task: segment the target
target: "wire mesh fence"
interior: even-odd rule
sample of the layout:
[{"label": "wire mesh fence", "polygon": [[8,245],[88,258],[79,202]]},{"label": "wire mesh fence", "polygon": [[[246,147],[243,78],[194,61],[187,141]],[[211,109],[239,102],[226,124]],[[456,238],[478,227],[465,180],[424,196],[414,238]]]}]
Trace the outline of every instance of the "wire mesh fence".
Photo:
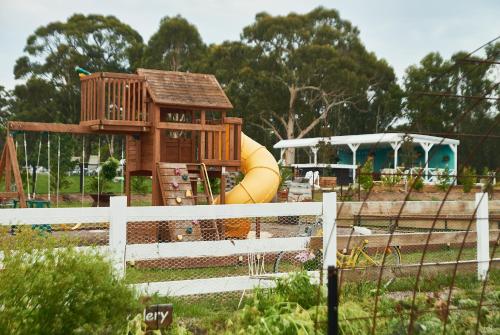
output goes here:
[{"label": "wire mesh fence", "polygon": [[[159,207],[115,207],[95,209],[91,212],[80,209],[6,209],[1,220],[1,240],[15,239],[23,230],[50,235],[61,241],[71,240],[76,246],[105,248],[117,263],[125,262],[124,272],[126,281],[145,295],[159,295],[176,304],[203,303],[216,301],[237,310],[252,297],[257,287],[273,291],[278,279],[300,272],[305,273],[313,284],[326,283],[326,265],[337,266],[339,326],[343,333],[363,333],[384,334],[397,332],[422,333],[426,331],[454,334],[476,326],[478,333],[485,333],[498,328],[500,263],[498,213],[500,201],[490,200],[483,194],[478,194],[476,202],[462,201],[439,206],[439,202],[423,202],[407,205],[403,202],[382,203],[364,202],[314,203],[229,206]],[[324,306],[326,297],[321,284],[313,301]],[[327,318],[315,319],[317,329],[326,329]],[[328,260],[326,247],[334,247],[334,260]],[[335,207],[333,221],[326,214],[326,209]],[[481,253],[486,246],[486,258]],[[402,205],[408,206],[401,212]]]}]

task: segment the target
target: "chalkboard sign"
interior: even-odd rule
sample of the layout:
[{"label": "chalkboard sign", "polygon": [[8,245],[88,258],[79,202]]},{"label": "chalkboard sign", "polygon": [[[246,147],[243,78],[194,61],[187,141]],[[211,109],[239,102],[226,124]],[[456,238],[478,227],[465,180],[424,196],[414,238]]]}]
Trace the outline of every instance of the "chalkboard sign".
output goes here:
[{"label": "chalkboard sign", "polygon": [[173,304],[159,304],[157,305],[152,305],[145,308],[143,313],[143,317],[145,322],[147,326],[147,330],[155,330],[164,328],[168,326],[172,323],[173,319]]}]

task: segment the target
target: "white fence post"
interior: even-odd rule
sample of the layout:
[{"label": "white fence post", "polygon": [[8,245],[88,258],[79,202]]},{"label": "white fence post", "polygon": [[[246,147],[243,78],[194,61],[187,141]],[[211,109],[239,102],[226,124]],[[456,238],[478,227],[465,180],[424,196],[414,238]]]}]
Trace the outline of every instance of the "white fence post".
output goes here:
[{"label": "white fence post", "polygon": [[126,217],[127,197],[125,196],[110,197],[110,201],[109,240],[109,246],[113,264],[118,274],[121,276],[125,276],[125,260],[126,238],[126,228],[127,222]]},{"label": "white fence post", "polygon": [[329,266],[336,266],[337,238],[337,226],[336,221],[337,209],[336,202],[337,198],[335,192],[328,193],[324,193],[323,196],[323,267],[326,271]]},{"label": "white fence post", "polygon": [[488,205],[488,193],[476,193],[475,202],[477,210],[476,211],[476,220],[477,242],[477,256],[478,280],[485,280],[486,278],[489,266],[489,228]]}]

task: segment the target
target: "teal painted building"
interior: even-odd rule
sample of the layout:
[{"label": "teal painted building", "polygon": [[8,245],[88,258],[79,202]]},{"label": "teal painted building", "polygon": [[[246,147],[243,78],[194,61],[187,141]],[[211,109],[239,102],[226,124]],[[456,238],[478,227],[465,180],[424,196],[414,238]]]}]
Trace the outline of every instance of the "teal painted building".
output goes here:
[{"label": "teal painted building", "polygon": [[[363,165],[371,154],[374,160],[374,171],[379,173],[382,169],[389,168],[394,168],[394,150],[390,147],[373,147],[360,147],[356,152],[356,163],[359,165]],[[429,152],[429,168],[454,170],[455,168],[454,164],[455,154],[449,145],[434,145]],[[425,151],[422,147],[416,146],[413,148],[414,152],[414,159],[411,159],[411,166],[423,168],[425,167]],[[337,150],[338,160],[336,161],[340,164],[353,164],[353,156],[352,151],[348,148],[341,148]],[[401,161],[401,154],[399,153],[398,165],[402,166],[410,161],[404,162]]]},{"label": "teal painted building", "polygon": [[[437,175],[441,173],[447,169],[450,175],[456,175],[458,163],[457,150],[460,141],[453,139],[417,134],[395,133],[378,133],[376,134],[368,134],[314,138],[283,140],[275,144],[273,148],[281,150],[281,162],[287,165],[303,169],[327,168],[348,170],[351,181],[356,179],[356,170],[365,163],[370,155],[374,161],[374,172],[381,172],[385,169],[394,169],[411,172],[423,169],[424,180],[428,183],[433,183],[437,181]],[[305,150],[309,158],[309,162],[284,162],[285,150],[296,149]],[[331,162],[318,162],[318,154],[325,144],[333,146],[335,154]]]}]

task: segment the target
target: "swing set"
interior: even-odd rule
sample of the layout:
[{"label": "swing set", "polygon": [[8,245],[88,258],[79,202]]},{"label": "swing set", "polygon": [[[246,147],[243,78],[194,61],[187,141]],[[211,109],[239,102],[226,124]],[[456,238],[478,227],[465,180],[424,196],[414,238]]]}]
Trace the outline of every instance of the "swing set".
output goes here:
[{"label": "swing set", "polygon": [[[51,137],[49,132],[43,132],[38,142],[38,146],[36,164],[31,168],[28,162],[28,148],[26,136],[26,132],[12,131],[7,134],[6,143],[0,157],[0,182],[4,177],[4,191],[0,193],[0,200],[3,207],[40,208],[44,207],[48,208],[52,206],[51,161]],[[47,138],[46,144],[47,152],[47,194],[46,199],[41,198],[37,192],[37,179],[43,143],[43,139],[46,134]],[[57,155],[55,195],[55,207],[59,207],[60,196],[61,158],[61,137],[57,135]],[[25,194],[17,153],[19,147],[18,142],[18,135],[22,135],[22,141],[24,162],[26,192]],[[100,168],[101,158],[100,154],[101,148],[101,137],[98,138],[97,184],[98,191],[100,188]],[[84,169],[81,169],[81,204],[83,208],[85,194],[85,176]],[[85,164],[85,136],[82,139],[82,149],[81,164],[83,168]],[[97,195],[98,199],[97,206],[99,206],[99,191]],[[30,177],[30,170],[34,173]],[[122,160],[123,162],[123,148],[122,150]]]}]

